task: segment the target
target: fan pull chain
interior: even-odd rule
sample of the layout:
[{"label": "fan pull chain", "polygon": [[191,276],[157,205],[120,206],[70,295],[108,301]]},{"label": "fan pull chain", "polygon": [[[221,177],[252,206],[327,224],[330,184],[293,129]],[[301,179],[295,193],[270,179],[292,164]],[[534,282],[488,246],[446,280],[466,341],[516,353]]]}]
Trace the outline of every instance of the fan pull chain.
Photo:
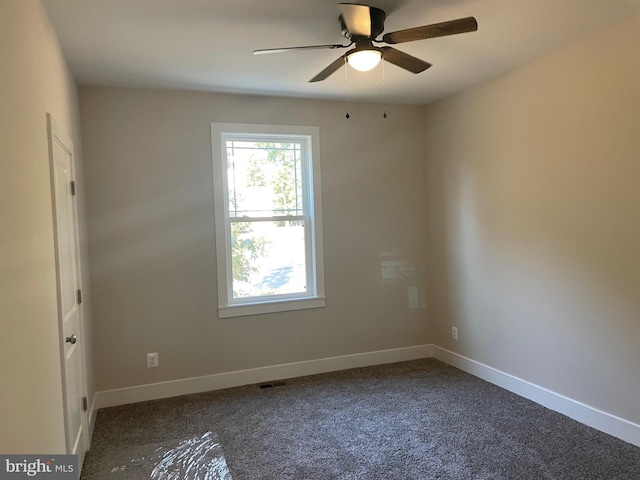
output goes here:
[{"label": "fan pull chain", "polygon": [[349,109],[349,99],[348,80],[348,76],[347,59],[346,55],[342,58],[344,58],[345,66],[345,87],[346,109],[346,113],[345,118],[348,119],[350,118]]},{"label": "fan pull chain", "polygon": [[385,72],[385,68],[384,53],[382,53],[382,72],[383,94],[383,118],[385,119],[387,118],[386,105],[386,93]]}]

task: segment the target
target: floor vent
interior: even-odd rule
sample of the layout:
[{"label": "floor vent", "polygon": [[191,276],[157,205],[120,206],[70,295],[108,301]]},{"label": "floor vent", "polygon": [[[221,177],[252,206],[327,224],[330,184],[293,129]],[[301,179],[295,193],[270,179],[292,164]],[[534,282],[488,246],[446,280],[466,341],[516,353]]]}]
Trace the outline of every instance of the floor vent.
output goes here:
[{"label": "floor vent", "polygon": [[269,388],[278,387],[286,385],[286,381],[276,381],[267,383],[260,384],[258,385],[260,389],[265,389]]}]

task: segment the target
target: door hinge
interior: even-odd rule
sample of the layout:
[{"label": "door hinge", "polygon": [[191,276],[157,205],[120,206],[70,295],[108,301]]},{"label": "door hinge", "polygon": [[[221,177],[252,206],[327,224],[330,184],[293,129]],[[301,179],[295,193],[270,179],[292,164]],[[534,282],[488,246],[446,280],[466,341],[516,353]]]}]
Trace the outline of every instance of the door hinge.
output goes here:
[{"label": "door hinge", "polygon": [[76,195],[76,183],[75,181],[71,181],[70,183],[71,195],[74,196]]},{"label": "door hinge", "polygon": [[86,411],[88,410],[88,399],[86,396],[82,398],[83,410]]},{"label": "door hinge", "polygon": [[82,293],[81,289],[78,289],[77,292],[77,303],[80,304],[82,303]]}]

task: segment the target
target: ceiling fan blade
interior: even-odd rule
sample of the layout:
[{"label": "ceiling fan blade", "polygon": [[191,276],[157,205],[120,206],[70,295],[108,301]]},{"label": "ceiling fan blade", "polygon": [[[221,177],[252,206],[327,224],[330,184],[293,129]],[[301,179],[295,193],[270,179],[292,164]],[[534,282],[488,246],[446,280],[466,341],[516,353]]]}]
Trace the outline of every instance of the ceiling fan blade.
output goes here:
[{"label": "ceiling fan blade", "polygon": [[368,37],[371,35],[372,28],[370,6],[346,3],[340,3],[339,6],[343,21],[346,26],[348,31],[351,36]]},{"label": "ceiling fan blade", "polygon": [[327,67],[310,80],[308,82],[316,82],[324,80],[334,73],[344,65],[346,61],[344,55],[337,59]]},{"label": "ceiling fan blade", "polygon": [[476,31],[478,28],[477,20],[473,17],[468,17],[450,21],[386,33],[381,40],[389,44],[395,44],[444,36],[469,32]]},{"label": "ceiling fan blade", "polygon": [[383,54],[383,60],[387,61],[391,63],[415,74],[422,72],[432,66],[431,64],[394,48],[390,47],[381,47]]},{"label": "ceiling fan blade", "polygon": [[307,46],[287,47],[282,48],[262,49],[258,49],[253,51],[253,55],[258,55],[275,53],[279,53],[288,51],[301,50],[328,49],[348,48],[351,45],[331,44],[327,44],[325,45],[315,45]]}]

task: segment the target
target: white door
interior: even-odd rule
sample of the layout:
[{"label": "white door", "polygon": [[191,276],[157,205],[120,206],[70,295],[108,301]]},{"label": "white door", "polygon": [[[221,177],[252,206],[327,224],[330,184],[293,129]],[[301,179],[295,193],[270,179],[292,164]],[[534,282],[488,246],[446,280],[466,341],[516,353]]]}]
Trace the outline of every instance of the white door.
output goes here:
[{"label": "white door", "polygon": [[63,383],[65,426],[67,453],[78,455],[80,469],[87,449],[87,421],[83,401],[85,395],[84,358],[83,346],[81,297],[79,275],[79,260],[76,222],[75,189],[73,170],[73,147],[71,141],[63,137],[48,113],[49,145],[53,195],[53,207],[55,235],[58,305]]}]

